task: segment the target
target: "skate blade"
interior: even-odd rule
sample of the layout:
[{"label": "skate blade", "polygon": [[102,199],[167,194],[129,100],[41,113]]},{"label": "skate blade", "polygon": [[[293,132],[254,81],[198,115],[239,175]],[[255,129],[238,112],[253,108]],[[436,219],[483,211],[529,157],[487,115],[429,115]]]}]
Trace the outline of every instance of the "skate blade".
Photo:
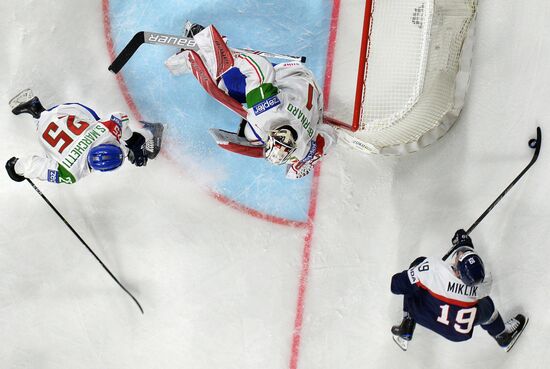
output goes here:
[{"label": "skate blade", "polygon": [[394,341],[403,351],[407,351],[409,341],[405,340],[399,336],[395,335],[393,335],[393,339]]},{"label": "skate blade", "polygon": [[162,141],[165,127],[165,125],[161,123],[152,123],[144,121],[139,121],[144,125],[142,126],[153,134],[153,138],[147,141],[146,148],[148,159],[155,159],[159,153],[161,149],[162,145]]},{"label": "skate blade", "polygon": [[165,124],[161,123],[153,123],[145,121],[140,121],[140,122],[143,126],[143,127],[152,133],[154,137],[158,137],[162,138],[165,127]]},{"label": "skate blade", "polygon": [[525,329],[529,321],[529,317],[528,319],[527,317],[524,325],[520,332],[514,337],[510,343],[505,349],[506,352],[509,352],[513,347]]},{"label": "skate blade", "polygon": [[9,101],[9,105],[12,110],[19,105],[29,101],[30,100],[34,97],[32,90],[28,88],[20,92]]}]

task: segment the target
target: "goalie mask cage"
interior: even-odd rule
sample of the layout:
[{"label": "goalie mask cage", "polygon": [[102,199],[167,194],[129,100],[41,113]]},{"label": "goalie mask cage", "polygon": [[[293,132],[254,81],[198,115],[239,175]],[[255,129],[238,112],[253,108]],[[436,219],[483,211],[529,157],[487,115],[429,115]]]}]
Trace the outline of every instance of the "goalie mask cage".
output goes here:
[{"label": "goalie mask cage", "polygon": [[[325,121],[355,131],[355,136],[365,142],[373,153],[390,154],[401,154],[415,151],[430,144],[445,134],[456,120],[463,106],[469,79],[477,0],[366,0],[365,4],[362,34],[355,95],[348,98],[331,95],[330,103],[326,106]],[[350,89],[349,82],[345,89]]]}]

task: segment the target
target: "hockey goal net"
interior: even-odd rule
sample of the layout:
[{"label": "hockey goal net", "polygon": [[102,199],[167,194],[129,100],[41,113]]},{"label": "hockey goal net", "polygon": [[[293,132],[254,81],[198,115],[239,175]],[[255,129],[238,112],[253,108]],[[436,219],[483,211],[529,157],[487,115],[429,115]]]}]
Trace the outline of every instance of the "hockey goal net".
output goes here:
[{"label": "hockey goal net", "polygon": [[[360,46],[348,41],[340,42],[353,31],[339,26],[336,44],[329,103],[326,107],[325,120],[331,123],[355,132],[352,136],[359,138],[369,152],[387,154],[400,154],[415,151],[430,144],[445,134],[457,118],[462,108],[468,84],[477,0],[366,0],[363,14]],[[340,12],[351,12],[340,19],[352,17],[359,9],[342,7]],[[358,71],[355,75],[356,83],[350,70]],[[349,139],[352,135],[344,134],[343,139]],[[354,59],[359,61],[356,67],[352,64]]]}]

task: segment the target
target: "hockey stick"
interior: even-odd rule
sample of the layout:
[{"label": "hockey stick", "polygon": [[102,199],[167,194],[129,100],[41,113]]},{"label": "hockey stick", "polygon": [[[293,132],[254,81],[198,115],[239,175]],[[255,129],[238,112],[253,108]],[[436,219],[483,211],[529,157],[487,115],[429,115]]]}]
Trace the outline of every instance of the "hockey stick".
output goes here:
[{"label": "hockey stick", "polygon": [[283,59],[293,61],[298,61],[305,64],[307,59],[306,56],[296,56],[285,54],[281,54],[263,51],[251,50],[253,49],[245,48],[230,48],[233,50],[238,52],[242,52],[254,54],[262,56],[268,58]]},{"label": "hockey stick", "polygon": [[139,302],[118,280],[105,265],[101,260],[73,228],[60,213],[47,198],[41,191],[30,179],[26,178],[29,183],[34,189],[54,211],[61,219],[65,224],[81,242],[96,259],[118,285],[131,297],[138,307],[142,314],[145,314]]},{"label": "hockey stick", "polygon": [[[141,45],[145,43],[150,44],[169,46],[175,47],[186,50],[192,50],[197,51],[199,48],[193,38],[189,38],[166,34],[144,31],[140,31],[133,36],[133,37],[107,69],[114,73],[118,73],[135,53]],[[298,61],[305,63],[307,57],[303,56],[296,56],[284,54],[280,54],[261,51],[257,51],[249,49],[243,49],[233,48],[234,51],[241,52],[247,52],[270,58],[274,58]]]},{"label": "hockey stick", "polygon": [[[529,146],[534,149],[534,152],[531,160],[529,163],[522,171],[495,200],[468,229],[465,233],[470,234],[508,192],[521,178],[531,167],[535,163],[538,158],[541,146],[542,140],[542,136],[540,127],[537,127],[537,135],[536,139],[529,140]],[[443,260],[445,261],[455,250],[457,246],[454,246],[444,255]]]}]

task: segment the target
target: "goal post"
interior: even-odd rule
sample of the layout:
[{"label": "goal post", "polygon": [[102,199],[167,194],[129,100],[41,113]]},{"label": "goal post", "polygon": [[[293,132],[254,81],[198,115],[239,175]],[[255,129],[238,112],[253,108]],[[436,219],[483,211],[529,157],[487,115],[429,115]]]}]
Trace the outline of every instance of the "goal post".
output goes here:
[{"label": "goal post", "polygon": [[352,135],[368,144],[372,152],[391,155],[413,152],[432,143],[445,134],[456,120],[463,106],[469,80],[477,0],[366,0],[360,45],[354,96],[337,99],[326,106],[325,121],[355,132]]}]

